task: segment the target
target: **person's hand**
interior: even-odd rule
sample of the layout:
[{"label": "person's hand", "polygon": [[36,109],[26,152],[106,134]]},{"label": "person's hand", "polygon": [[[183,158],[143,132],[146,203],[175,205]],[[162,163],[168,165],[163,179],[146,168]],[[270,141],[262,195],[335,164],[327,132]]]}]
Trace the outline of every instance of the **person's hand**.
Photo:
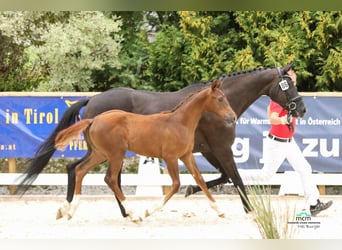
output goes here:
[{"label": "person's hand", "polygon": [[291,124],[292,120],[292,115],[286,115],[281,117],[280,116],[281,124],[286,125],[287,125]]}]

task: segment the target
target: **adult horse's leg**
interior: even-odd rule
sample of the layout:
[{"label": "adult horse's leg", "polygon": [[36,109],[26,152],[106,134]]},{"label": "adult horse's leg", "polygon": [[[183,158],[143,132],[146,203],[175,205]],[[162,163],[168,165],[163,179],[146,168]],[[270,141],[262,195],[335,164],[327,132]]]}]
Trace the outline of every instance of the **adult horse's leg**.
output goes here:
[{"label": "adult horse's leg", "polygon": [[[221,173],[221,175],[219,178],[206,182],[206,185],[208,189],[218,185],[227,183],[231,183],[231,179],[221,170],[221,166],[220,163],[214,156],[211,152],[202,153],[202,155],[207,159],[209,163],[216,167]],[[187,197],[198,192],[202,190],[199,186],[195,185],[188,185],[185,193],[185,197]]]},{"label": "adult horse's leg", "polygon": [[219,161],[221,166],[221,169],[225,175],[229,177],[232,181],[234,185],[238,190],[241,199],[246,213],[252,211],[245,187],[236,166],[234,159],[232,150],[229,147],[228,151],[226,148],[222,147],[216,147],[214,153]]},{"label": "adult horse's leg", "polygon": [[145,217],[149,216],[155,212],[161,209],[174,194],[178,191],[180,186],[180,182],[178,164],[178,160],[176,159],[164,159],[166,163],[168,171],[169,174],[172,180],[172,184],[169,192],[162,198],[161,202],[152,208],[151,209],[147,209],[145,213]]},{"label": "adult horse's leg", "polygon": [[224,213],[219,209],[214,198],[209,191],[205,182],[202,176],[199,171],[191,151],[190,153],[185,155],[181,159],[184,163],[195,180],[198,185],[202,190],[210,201],[210,206],[217,212],[219,217],[224,217]]},{"label": "adult horse's leg", "polygon": [[[197,139],[200,135],[202,139],[199,144],[195,144],[195,151],[201,151],[201,148],[207,148],[206,152],[212,152],[210,153],[204,153],[203,156],[209,156],[208,160],[223,174],[219,179],[206,183],[208,187],[228,182],[230,179],[238,190],[246,213],[252,210],[250,206],[245,188],[242,180],[238,171],[234,160],[233,153],[231,147],[233,144],[235,136],[235,126],[227,127],[225,123],[219,120],[214,116],[209,114],[199,121],[203,126],[202,131],[197,131]],[[200,190],[197,186],[193,190]]]},{"label": "adult horse's leg", "polygon": [[[211,160],[215,157],[213,153],[206,153],[202,155],[206,157],[209,155],[208,161],[220,170],[222,174],[220,178],[206,182],[207,187],[209,188],[213,187],[217,185],[224,184],[228,182],[233,182],[234,186],[238,189],[246,214],[247,213],[253,210],[252,209],[249,204],[248,198],[245,187],[238,171],[234,160],[232,151],[229,148],[229,150],[221,152],[219,157],[214,161]],[[202,190],[199,186],[192,185],[187,187],[186,196],[188,196]]]}]

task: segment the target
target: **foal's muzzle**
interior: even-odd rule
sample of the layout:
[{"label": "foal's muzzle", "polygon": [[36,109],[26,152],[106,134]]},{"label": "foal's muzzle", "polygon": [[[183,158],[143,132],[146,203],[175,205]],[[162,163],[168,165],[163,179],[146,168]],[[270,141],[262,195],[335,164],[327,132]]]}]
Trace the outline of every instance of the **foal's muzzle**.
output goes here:
[{"label": "foal's muzzle", "polygon": [[234,114],[229,114],[228,116],[227,114],[226,121],[229,125],[232,125],[236,123],[237,118],[235,114],[233,115]]}]

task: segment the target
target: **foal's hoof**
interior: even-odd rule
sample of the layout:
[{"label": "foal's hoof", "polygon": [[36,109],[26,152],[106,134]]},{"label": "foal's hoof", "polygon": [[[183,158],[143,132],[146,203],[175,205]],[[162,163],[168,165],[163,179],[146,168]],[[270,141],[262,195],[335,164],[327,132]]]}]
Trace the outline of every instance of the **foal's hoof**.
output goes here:
[{"label": "foal's hoof", "polygon": [[64,215],[62,214],[61,209],[59,209],[56,216],[56,220],[63,218]]},{"label": "foal's hoof", "polygon": [[219,212],[221,213],[218,213],[218,216],[221,218],[225,218],[225,214],[223,212]]},{"label": "foal's hoof", "polygon": [[143,221],[141,217],[139,216],[134,216],[136,217],[131,217],[131,221],[138,224],[139,223]]},{"label": "foal's hoof", "polygon": [[151,215],[149,211],[148,210],[147,208],[145,211],[145,218],[150,216]]},{"label": "foal's hoof", "polygon": [[186,197],[191,196],[189,195],[193,194],[194,189],[192,185],[188,185],[186,189],[185,196]]}]

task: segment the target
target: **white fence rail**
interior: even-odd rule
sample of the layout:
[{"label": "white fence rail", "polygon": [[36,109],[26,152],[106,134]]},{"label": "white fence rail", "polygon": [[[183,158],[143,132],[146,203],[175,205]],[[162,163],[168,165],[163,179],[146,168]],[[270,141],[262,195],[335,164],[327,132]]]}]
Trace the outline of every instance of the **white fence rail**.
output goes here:
[{"label": "white fence rail", "polygon": [[[149,176],[138,174],[122,174],[121,181],[122,186],[137,186],[137,191],[140,190],[138,195],[150,195],[161,194],[163,186],[171,186],[171,180],[168,174],[162,174]],[[303,191],[301,187],[297,173],[292,171],[276,174],[269,182],[244,181],[244,185],[253,185],[257,184],[264,185],[280,185],[279,195],[294,194],[303,195]],[[67,185],[67,174],[40,174],[32,185]],[[313,174],[314,180],[318,186],[323,186],[328,185],[333,186],[338,185],[342,185],[341,174]],[[92,185],[96,186],[107,185],[104,181],[104,174],[89,174],[84,177],[83,185]],[[20,182],[19,178],[21,174],[0,173],[0,185],[18,185]],[[181,185],[193,185],[196,183],[190,174],[180,174]],[[220,174],[215,173],[211,174],[201,174],[206,181],[218,178]],[[241,174],[242,179],[245,177]],[[247,170],[251,172],[255,170]]]},{"label": "white fence rail", "polygon": [[[144,157],[141,156],[139,161],[138,174],[122,174],[121,179],[121,186],[137,186],[136,195],[162,195],[162,187],[169,186],[172,184],[169,175],[161,172],[161,170],[158,159],[148,160]],[[294,194],[303,195],[304,193],[297,173],[293,171],[288,171],[284,173],[280,173],[276,174],[268,181],[246,178],[248,176],[258,176],[257,172],[261,170],[244,170],[239,172],[245,185],[280,185],[279,195]],[[52,186],[67,185],[67,174],[50,174],[44,173],[39,175],[32,185],[43,185]],[[342,185],[341,174],[335,174],[323,173],[321,174],[313,174],[312,176],[316,184],[323,187],[327,185],[335,186],[336,185]],[[19,184],[22,176],[22,173],[0,173],[0,185],[13,187]],[[97,186],[106,185],[104,178],[105,174],[89,174],[84,177],[83,185]],[[180,174],[181,185],[192,185],[196,184],[191,174]],[[219,173],[212,173],[210,174],[202,174],[203,178],[207,181],[221,177]]]}]

